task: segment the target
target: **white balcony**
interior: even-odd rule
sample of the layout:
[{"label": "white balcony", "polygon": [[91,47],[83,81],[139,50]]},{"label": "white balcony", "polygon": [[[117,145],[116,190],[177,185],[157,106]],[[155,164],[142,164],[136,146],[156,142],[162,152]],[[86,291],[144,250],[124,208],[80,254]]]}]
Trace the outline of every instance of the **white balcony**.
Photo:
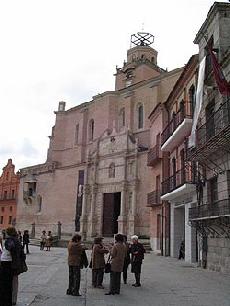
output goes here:
[{"label": "white balcony", "polygon": [[177,127],[173,132],[171,136],[161,145],[161,150],[164,151],[170,151],[175,147],[183,142],[184,138],[190,135],[192,126],[192,119],[188,118],[185,118],[181,124],[177,126]]},{"label": "white balcony", "polygon": [[185,183],[185,184],[177,188],[172,191],[165,194],[161,196],[161,200],[164,201],[162,200],[172,201],[176,199],[176,198],[180,198],[188,194],[194,194],[196,192],[196,188],[195,184],[187,183]]}]

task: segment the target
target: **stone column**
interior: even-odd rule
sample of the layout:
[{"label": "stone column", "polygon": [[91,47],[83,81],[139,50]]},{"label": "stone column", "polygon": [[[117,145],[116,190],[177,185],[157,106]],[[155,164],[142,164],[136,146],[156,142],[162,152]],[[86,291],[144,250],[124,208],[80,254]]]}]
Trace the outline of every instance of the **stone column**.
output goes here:
[{"label": "stone column", "polygon": [[80,230],[82,237],[83,241],[84,240],[86,239],[87,229],[87,218],[86,214],[87,210],[87,204],[88,188],[89,188],[88,185],[84,185],[83,190],[82,208],[82,214],[80,220]]},{"label": "stone column", "polygon": [[132,191],[132,200],[131,213],[129,216],[129,223],[128,227],[129,227],[128,231],[128,235],[129,237],[137,233],[135,233],[136,214],[137,197],[138,179],[138,140],[136,140],[136,147],[135,162],[134,177],[134,181]]},{"label": "stone column", "polygon": [[121,195],[121,203],[120,216],[118,218],[118,232],[124,234],[126,234],[126,213],[125,215],[126,207],[126,188],[125,183],[122,188]]},{"label": "stone column", "polygon": [[95,184],[92,188],[92,191],[91,206],[89,221],[89,224],[88,233],[90,237],[94,237],[96,233],[96,221],[95,210],[97,195],[97,187]]},{"label": "stone column", "polygon": [[87,209],[87,196],[89,187],[87,183],[88,183],[88,176],[89,168],[89,164],[87,163],[85,170],[84,182],[83,191],[82,208],[82,212],[80,220],[80,230],[82,237],[83,240],[85,240],[87,232],[87,215],[86,217]]},{"label": "stone column", "polygon": [[132,189],[132,195],[131,210],[131,214],[129,214],[129,218],[128,231],[128,235],[129,237],[135,234],[135,224],[136,208],[136,194],[137,194],[136,192],[137,184],[134,184],[133,188]]},{"label": "stone column", "polygon": [[35,238],[35,222],[30,225],[32,225],[31,236],[30,234],[31,238]]}]

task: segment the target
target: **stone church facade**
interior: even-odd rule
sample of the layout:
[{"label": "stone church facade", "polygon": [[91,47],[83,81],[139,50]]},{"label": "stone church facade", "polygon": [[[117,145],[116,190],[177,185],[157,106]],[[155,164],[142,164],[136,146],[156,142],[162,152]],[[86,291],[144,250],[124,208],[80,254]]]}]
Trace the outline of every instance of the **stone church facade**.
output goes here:
[{"label": "stone church facade", "polygon": [[152,190],[153,180],[150,169],[147,165],[147,154],[150,144],[150,126],[148,116],[158,103],[165,101],[174,84],[180,75],[182,69],[176,69],[169,72],[162,69],[157,65],[157,51],[150,46],[142,43],[127,50],[127,59],[122,68],[116,68],[115,90],[96,95],[92,100],[67,110],[65,102],[59,102],[55,125],[52,130],[46,163],[21,169],[21,173],[17,217],[19,228],[29,228],[34,222],[38,236],[43,229],[56,231],[58,222],[62,223],[62,232],[68,234],[78,231],[87,239],[98,235],[111,236],[115,233],[121,232],[129,236],[135,233],[142,236],[149,236],[149,207],[147,207],[147,194]]}]

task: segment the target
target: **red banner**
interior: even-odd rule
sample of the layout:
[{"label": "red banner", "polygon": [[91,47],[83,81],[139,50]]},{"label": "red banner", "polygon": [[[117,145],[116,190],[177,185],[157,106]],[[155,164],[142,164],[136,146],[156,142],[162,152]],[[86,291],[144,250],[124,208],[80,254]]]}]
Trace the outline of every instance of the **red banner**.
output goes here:
[{"label": "red banner", "polygon": [[230,96],[230,85],[225,78],[222,70],[220,64],[219,64],[215,54],[208,44],[208,50],[210,54],[211,58],[212,66],[215,79],[216,83],[221,94],[224,95]]}]

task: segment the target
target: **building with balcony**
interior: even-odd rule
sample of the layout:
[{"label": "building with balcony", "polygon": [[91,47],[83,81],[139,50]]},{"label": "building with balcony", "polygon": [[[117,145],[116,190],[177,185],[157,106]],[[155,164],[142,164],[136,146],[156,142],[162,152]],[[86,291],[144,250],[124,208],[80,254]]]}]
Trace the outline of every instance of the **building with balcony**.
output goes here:
[{"label": "building with balcony", "polygon": [[[70,109],[65,109],[65,102],[60,102],[58,109],[55,113],[56,121],[51,134],[46,163],[25,168],[20,170],[21,176],[19,193],[18,216],[20,220],[20,227],[27,228],[31,223],[35,223],[36,231],[35,235],[40,235],[41,231],[45,228],[55,231],[58,220],[62,225],[62,232],[71,234],[75,231],[80,232],[84,238],[91,239],[98,235],[113,237],[116,232],[121,232],[129,236],[135,234],[143,236],[149,236],[149,228],[150,208],[146,206],[147,194],[152,191],[155,185],[151,170],[147,165],[148,150],[150,146],[150,133],[148,116],[158,103],[165,100],[179,76],[182,69],[177,69],[168,72],[157,65],[157,51],[152,47],[153,35],[146,33],[137,33],[133,41],[131,37],[132,46],[128,51],[126,60],[121,68],[116,68],[115,90],[102,93],[93,97],[91,101],[78,105]],[[158,152],[155,150],[156,155],[153,159],[158,159]]]},{"label": "building with balcony", "polygon": [[15,167],[12,163],[12,159],[8,159],[7,165],[3,168],[3,171],[1,176],[0,177],[0,229],[4,229],[15,224],[16,220],[17,200],[18,191],[19,185],[19,175],[17,172],[15,175]]},{"label": "building with balcony", "polygon": [[170,222],[169,205],[166,201],[161,201],[161,181],[164,174],[167,170],[168,152],[162,152],[160,147],[161,143],[161,134],[163,127],[164,121],[165,123],[167,117],[167,113],[162,103],[158,103],[149,116],[150,124],[150,148],[148,152],[147,163],[151,171],[152,182],[151,191],[147,195],[147,205],[150,209],[150,240],[151,246],[154,252],[164,255],[168,256],[170,253],[170,237],[169,226]]},{"label": "building with balcony", "polygon": [[170,254],[174,257],[178,258],[181,242],[184,241],[185,247],[185,261],[189,262],[193,262],[197,261],[198,253],[196,238],[196,231],[188,223],[188,213],[189,209],[196,201],[196,164],[190,162],[186,162],[186,149],[187,139],[191,132],[193,114],[195,107],[195,99],[198,59],[198,55],[193,55],[185,66],[181,75],[175,84],[174,87],[164,105],[167,113],[167,118],[163,127],[161,135],[161,147],[162,153],[168,152],[167,167],[169,171],[164,171],[161,186],[161,201],[168,201],[170,204]]},{"label": "building with balcony", "polygon": [[[230,192],[230,85],[229,87],[230,76],[230,3],[215,2],[209,11],[206,19],[197,34],[194,42],[199,45],[199,62],[204,61],[206,66],[204,73],[204,89],[203,100],[201,104],[201,108],[196,128],[196,140],[195,145],[189,147],[187,157],[188,161],[198,163],[204,180],[198,194],[198,203],[190,208],[189,213],[189,221],[199,234],[199,239],[202,246],[201,253],[201,264],[205,267],[215,270],[230,273],[230,236],[229,232],[230,224],[230,208],[229,204]],[[222,83],[225,77],[226,89],[224,93],[221,89],[221,83],[218,83],[215,72],[216,67],[222,70],[221,77]],[[213,65],[213,54],[217,60],[219,68]]]}]

